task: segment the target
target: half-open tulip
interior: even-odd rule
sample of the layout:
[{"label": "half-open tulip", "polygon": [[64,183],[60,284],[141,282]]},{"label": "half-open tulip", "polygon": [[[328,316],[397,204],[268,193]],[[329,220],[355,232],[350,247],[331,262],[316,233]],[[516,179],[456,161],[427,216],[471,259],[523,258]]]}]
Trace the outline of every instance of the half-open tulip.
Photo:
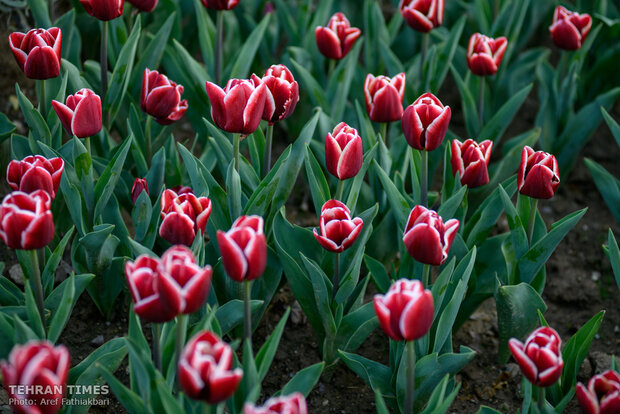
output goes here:
[{"label": "half-open tulip", "polygon": [[327,201],[323,206],[321,210],[319,231],[315,228],[313,231],[314,236],[322,247],[331,252],[340,253],[349,248],[355,242],[363,227],[363,221],[360,217],[351,218],[351,214],[349,208],[343,203],[337,200],[332,199]]},{"label": "half-open tulip", "polygon": [[139,197],[142,192],[145,191],[148,195],[149,193],[148,184],[146,179],[142,178],[136,178],[134,181],[131,191],[131,195],[132,201],[135,204]]},{"label": "half-open tulip", "polygon": [[444,223],[442,218],[436,212],[418,204],[410,213],[404,233],[403,241],[406,247],[408,252],[413,258],[422,263],[432,265],[440,265],[447,259],[449,250],[458,230],[460,222],[456,219],[451,219]]},{"label": "half-open tulip", "polygon": [[553,42],[557,47],[568,50],[576,50],[580,48],[585,40],[592,26],[592,17],[588,14],[581,14],[570,11],[562,6],[557,6],[553,16],[553,22],[549,29]]},{"label": "half-open tulip", "polygon": [[461,184],[473,188],[487,184],[489,182],[488,167],[493,142],[489,140],[485,140],[479,144],[471,139],[461,142],[457,139],[453,139],[451,147],[451,163],[454,176],[459,173]]},{"label": "half-open tulip", "polygon": [[80,0],[80,2],[88,14],[102,21],[109,21],[121,16],[123,12],[124,0]]},{"label": "half-open tulip", "polygon": [[26,33],[14,32],[9,35],[9,45],[14,56],[18,64],[28,78],[35,79],[46,79],[58,77],[60,71],[62,36],[60,28],[54,27],[49,29],[33,29]]},{"label": "half-open tulip", "polygon": [[576,395],[584,414],[615,414],[620,413],[620,376],[617,371],[608,370],[600,374],[594,376],[588,381],[587,388],[581,383],[578,383],[576,387]]},{"label": "half-open tulip", "polygon": [[51,196],[43,190],[37,190],[29,194],[21,191],[15,191],[5,196],[0,207],[0,237],[9,248],[16,249],[32,250],[47,246],[52,240],[54,236],[54,224],[51,209]]},{"label": "half-open tulip", "polygon": [[357,130],[349,126],[346,123],[342,122],[336,126],[332,132],[327,134],[325,144],[325,156],[327,168],[329,172],[340,180],[344,180],[355,176],[360,171],[363,160],[363,144]]},{"label": "half-open tulip", "polygon": [[171,81],[164,75],[156,71],[152,71],[147,68],[143,74],[143,79],[140,104],[143,111],[154,117],[157,122],[163,125],[167,125],[179,120],[188,109],[188,105],[187,100],[181,100],[181,96],[184,90],[183,86]]},{"label": "half-open tulip", "polygon": [[65,129],[70,135],[74,135],[79,138],[85,138],[97,134],[102,128],[102,106],[100,97],[90,89],[85,88],[72,95],[68,96],[65,104],[52,99],[52,105]]},{"label": "half-open tulip", "polygon": [[401,73],[391,78],[384,76],[375,76],[369,73],[365,79],[364,90],[366,108],[370,119],[375,122],[393,122],[401,119],[403,114],[403,108],[402,104],[404,96],[406,78],[405,73]]},{"label": "half-open tulip", "polygon": [[280,64],[278,65],[272,65],[265,73],[262,79],[257,77],[256,75],[252,75],[252,79],[257,87],[261,81],[267,88],[267,96],[262,119],[272,124],[282,120],[290,116],[299,100],[299,89],[298,85],[289,69],[284,65]]},{"label": "half-open tulip", "polygon": [[246,136],[252,133],[257,129],[263,115],[268,92],[265,84],[261,82],[256,86],[253,80],[230,79],[224,89],[211,82],[206,82],[206,89],[211,105],[211,115],[215,123],[219,128],[231,133],[238,133]]},{"label": "half-open tulip", "polygon": [[143,12],[152,12],[157,5],[159,0],[126,0],[139,10]]},{"label": "half-open tulip", "polygon": [[273,397],[267,400],[262,406],[258,407],[250,403],[244,404],[243,414],[307,414],[308,412],[306,400],[302,393],[297,392],[286,396]]},{"label": "half-open tulip", "polygon": [[7,181],[10,187],[14,190],[19,190],[23,192],[30,193],[38,190],[42,190],[48,193],[53,200],[58,190],[64,167],[64,161],[60,157],[48,159],[40,155],[35,156],[28,156],[20,161],[16,160],[12,160],[7,167]]},{"label": "half-open tulip", "polygon": [[430,32],[433,28],[440,26],[442,23],[444,11],[444,0],[401,0],[399,8],[401,14],[409,26],[415,30],[421,32],[426,33]]},{"label": "half-open tulip", "polygon": [[338,12],[331,17],[326,27],[318,26],[315,30],[315,35],[318,48],[321,53],[326,57],[332,59],[339,60],[345,57],[350,51],[361,34],[361,30],[351,26],[349,21],[343,13]]},{"label": "half-open tulip", "polygon": [[161,198],[161,213],[162,221],[159,232],[161,237],[173,244],[182,244],[190,246],[193,242],[199,230],[204,234],[205,228],[212,209],[212,204],[210,199],[206,197],[197,197],[191,192],[179,194],[170,189],[166,189]]},{"label": "half-open tulip", "polygon": [[534,151],[530,146],[525,146],[522,151],[522,156],[520,166],[517,172],[517,183],[519,192],[530,197],[540,199],[548,199],[554,196],[560,182],[558,163],[554,155],[541,151]]},{"label": "half-open tulip", "polygon": [[234,222],[230,230],[226,232],[218,230],[217,235],[217,239],[224,267],[229,277],[233,280],[238,282],[255,280],[262,275],[267,265],[267,248],[266,239],[263,231],[264,221],[262,217],[255,215],[250,216],[241,216]]},{"label": "half-open tulip", "polygon": [[447,132],[451,116],[451,110],[449,106],[444,106],[436,96],[431,93],[425,93],[405,109],[402,119],[402,129],[409,145],[416,149],[431,151],[440,146]]},{"label": "half-open tulip", "polygon": [[216,10],[230,10],[235,8],[240,2],[240,0],[201,0],[205,8]]},{"label": "half-open tulip", "polygon": [[524,344],[515,338],[510,339],[508,345],[513,356],[527,380],[539,387],[547,387],[552,385],[560,378],[564,364],[560,350],[561,346],[561,338],[555,330],[549,327],[540,327],[531,333]]},{"label": "half-open tulip", "polygon": [[475,33],[470,38],[467,51],[467,62],[472,73],[478,76],[494,75],[497,71],[502,60],[507,47],[507,39],[504,37],[493,39],[479,33]]}]

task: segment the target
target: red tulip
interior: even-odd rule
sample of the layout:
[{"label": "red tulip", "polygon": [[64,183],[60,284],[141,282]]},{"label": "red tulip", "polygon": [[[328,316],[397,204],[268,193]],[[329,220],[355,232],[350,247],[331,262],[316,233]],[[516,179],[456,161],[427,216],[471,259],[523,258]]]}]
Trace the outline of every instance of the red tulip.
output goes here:
[{"label": "red tulip", "polygon": [[403,109],[402,104],[404,95],[406,78],[404,73],[400,73],[391,79],[385,76],[375,76],[369,73],[365,79],[364,88],[366,107],[370,119],[375,122],[391,122],[401,120],[403,113]]},{"label": "red tulip", "polygon": [[472,73],[478,76],[495,75],[502,60],[507,47],[507,39],[504,37],[493,39],[479,33],[475,33],[470,38],[467,51],[467,62]]},{"label": "red tulip", "polygon": [[124,0],[80,0],[80,2],[88,14],[100,20],[105,21],[112,20],[122,15],[123,12]]},{"label": "red tulip", "polygon": [[205,268],[201,268],[196,264],[193,252],[184,246],[178,245],[170,248],[164,253],[159,264],[159,282],[158,287],[160,291],[160,295],[164,306],[175,306],[175,304],[180,303],[180,313],[188,314],[198,311],[208,297],[212,273],[212,267],[207,265]]},{"label": "red tulip", "polygon": [[199,230],[204,234],[205,228],[212,209],[212,205],[210,199],[206,197],[196,197],[192,192],[178,194],[172,190],[168,189],[164,191],[161,200],[161,213],[162,221],[159,232],[161,237],[173,244],[183,244],[189,246],[192,244]]},{"label": "red tulip", "polygon": [[447,132],[451,116],[451,110],[449,106],[444,106],[438,98],[431,93],[425,93],[405,109],[402,119],[402,129],[409,145],[416,149],[431,151],[440,146]]},{"label": "red tulip", "polygon": [[405,340],[409,341],[418,339],[424,336],[432,326],[434,311],[434,303],[431,291],[424,288],[419,280],[400,279],[392,284],[385,295],[378,294],[374,296],[374,307],[381,327],[389,337],[397,341]]},{"label": "red tulip", "polygon": [[436,212],[418,204],[410,213],[404,233],[403,241],[405,244],[408,252],[413,258],[422,263],[433,265],[440,265],[447,259],[449,250],[458,230],[460,222],[456,219],[451,219],[444,223],[442,219]]},{"label": "red tulip", "polygon": [[181,100],[181,96],[184,90],[183,86],[171,81],[164,75],[160,74],[156,71],[152,71],[147,68],[143,74],[143,79],[140,104],[143,111],[154,117],[157,122],[163,125],[167,125],[179,120],[188,109],[188,104],[186,100]]},{"label": "red tulip", "polygon": [[212,332],[202,331],[192,338],[186,345],[181,355],[178,366],[178,376],[180,385],[188,396],[193,399],[203,400],[210,404],[215,404],[229,399],[239,386],[244,372],[238,368],[231,370],[233,358],[233,352],[230,346],[224,342]]},{"label": "red tulip", "polygon": [[7,170],[7,180],[10,187],[14,190],[18,190],[26,193],[30,193],[38,190],[42,190],[48,193],[52,200],[57,193],[64,168],[64,162],[62,158],[54,158],[48,159],[39,155],[34,156],[28,156],[21,161],[13,160],[9,163]]},{"label": "red tulip", "polygon": [[143,12],[152,12],[157,5],[159,0],[126,0],[139,10]]},{"label": "red tulip", "polygon": [[62,401],[65,395],[70,363],[70,355],[68,349],[62,345],[55,346],[47,341],[36,341],[32,340],[23,345],[16,345],[9,354],[8,361],[2,361],[1,366],[4,387],[8,394],[8,401],[15,413],[39,414],[54,414],[62,408]]},{"label": "red tulip", "polygon": [[261,406],[257,407],[252,404],[248,403],[245,404],[243,410],[243,414],[307,414],[308,412],[306,400],[302,393],[297,392],[286,396],[273,397],[269,399]]},{"label": "red tulip", "polygon": [[58,76],[60,72],[61,56],[62,34],[61,29],[54,27],[47,30],[43,29],[33,29],[26,33],[14,32],[9,35],[9,45],[18,64],[28,78],[35,79],[45,79],[54,78]]},{"label": "red tulip", "polygon": [[262,217],[254,215],[250,216],[241,216],[234,222],[230,230],[226,232],[218,230],[217,235],[217,239],[221,254],[224,267],[229,277],[233,280],[238,282],[255,280],[262,275],[266,267],[267,261],[267,249],[266,240],[263,230],[264,222]]},{"label": "red tulip", "polygon": [[560,350],[561,344],[561,339],[556,331],[549,327],[541,327],[531,333],[524,344],[515,338],[510,339],[508,345],[513,356],[527,380],[539,387],[547,387],[552,385],[560,378],[564,364]]},{"label": "red tulip", "polygon": [[66,105],[53,99],[51,103],[65,129],[70,135],[74,135],[79,138],[89,137],[98,133],[102,128],[102,106],[100,97],[90,89],[85,88],[72,95],[68,96],[66,100]]},{"label": "red tulip", "polygon": [[244,135],[248,135],[252,133],[257,129],[264,111],[265,103],[267,99],[267,88],[265,84],[261,82],[257,85],[251,80],[230,79],[224,89],[210,82],[206,82],[206,89],[211,105],[211,115],[215,123],[219,128],[232,133],[239,133]]},{"label": "red tulip", "polygon": [[339,253],[349,248],[355,241],[359,235],[363,227],[363,220],[358,217],[352,219],[350,211],[345,204],[337,200],[332,199],[327,201],[321,209],[319,233],[316,228],[313,231],[315,237],[321,246],[330,252]]},{"label": "red tulip", "polygon": [[343,13],[338,12],[331,17],[326,28],[320,26],[315,29],[315,35],[318,48],[321,53],[326,57],[332,59],[339,60],[345,57],[353,47],[356,41],[361,34],[360,29],[351,26],[349,21]]},{"label": "red tulip", "polygon": [[166,304],[162,299],[160,283],[161,278],[159,271],[160,260],[146,255],[140,255],[134,262],[128,261],[125,265],[125,274],[134,304],[133,311],[139,316],[148,321],[157,323],[170,321],[176,317],[181,311],[181,300],[180,296],[172,296],[167,299]]},{"label": "red tulip", "polygon": [[360,171],[363,160],[363,144],[357,130],[348,126],[346,123],[342,122],[336,126],[332,132],[327,134],[325,144],[325,155],[327,168],[329,172],[340,180],[344,180],[355,176]]},{"label": "red tulip", "polygon": [[148,195],[149,193],[148,184],[146,179],[142,178],[136,178],[134,181],[131,191],[131,195],[132,201],[135,204],[139,197],[142,192],[145,191]]},{"label": "red tulip", "polygon": [[534,151],[530,146],[525,146],[522,152],[522,156],[520,166],[517,172],[517,181],[519,192],[530,197],[540,199],[547,199],[552,198],[560,183],[559,170],[556,158],[551,154],[541,151]]},{"label": "red tulip", "polygon": [[252,79],[257,87],[260,82],[264,83],[267,89],[267,95],[262,119],[272,124],[282,120],[290,116],[299,100],[299,90],[298,85],[289,69],[284,65],[272,65],[265,73],[262,79],[258,78],[256,75],[252,75]]},{"label": "red tulip", "polygon": [[442,23],[444,11],[444,0],[401,0],[399,7],[401,14],[409,26],[415,30],[421,32],[426,33],[430,32],[433,28],[440,26]]},{"label": "red tulip", "polygon": [[52,213],[50,209],[51,205],[51,196],[43,190],[37,190],[29,194],[21,191],[15,191],[7,195],[0,206],[0,238],[9,248],[16,249],[33,250],[47,246],[52,241],[54,234],[54,226]]},{"label": "red tulip", "polygon": [[221,10],[230,10],[235,8],[240,2],[240,0],[201,0],[203,5],[208,9]]},{"label": "red tulip", "polygon": [[592,26],[592,20],[590,14],[579,14],[568,10],[561,6],[557,6],[554,13],[553,22],[549,29],[553,42],[560,48],[568,50],[576,50],[580,48],[585,40]]},{"label": "red tulip", "polygon": [[576,387],[576,392],[577,398],[582,409],[585,414],[615,414],[620,413],[620,376],[616,371],[609,370],[591,378],[588,382],[587,389],[582,383],[578,383]]},{"label": "red tulip", "polygon": [[452,169],[455,176],[459,173],[461,184],[472,188],[484,185],[489,182],[488,167],[493,142],[489,140],[485,140],[479,144],[470,138],[464,142],[454,139],[452,142],[451,161]]}]

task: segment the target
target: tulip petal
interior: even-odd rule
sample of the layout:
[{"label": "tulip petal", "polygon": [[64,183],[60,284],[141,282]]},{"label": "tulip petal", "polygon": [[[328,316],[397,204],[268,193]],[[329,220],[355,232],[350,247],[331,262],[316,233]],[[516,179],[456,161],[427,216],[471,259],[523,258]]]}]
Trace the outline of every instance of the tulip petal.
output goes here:
[{"label": "tulip petal", "polygon": [[241,282],[245,279],[248,271],[248,262],[244,254],[244,253],[234,240],[226,233],[218,230],[217,235],[218,244],[222,257],[222,261],[227,274],[233,281]]}]

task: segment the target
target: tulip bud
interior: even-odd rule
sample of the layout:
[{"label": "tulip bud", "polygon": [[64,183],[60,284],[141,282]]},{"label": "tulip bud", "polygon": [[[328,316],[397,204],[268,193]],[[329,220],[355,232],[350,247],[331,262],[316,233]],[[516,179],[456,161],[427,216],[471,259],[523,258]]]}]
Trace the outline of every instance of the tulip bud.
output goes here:
[{"label": "tulip bud", "polygon": [[43,190],[37,190],[29,194],[19,191],[15,191],[5,196],[0,207],[0,238],[9,248],[16,249],[33,250],[47,246],[52,241],[54,234],[54,224],[51,209],[51,196]]},{"label": "tulip bud", "polygon": [[330,17],[327,27],[318,26],[315,30],[316,41],[319,51],[326,57],[332,59],[339,60],[345,57],[353,47],[356,41],[361,34],[361,30],[351,26],[349,21],[343,13],[339,12]]},{"label": "tulip bud", "polygon": [[80,2],[88,14],[100,20],[105,21],[113,20],[123,14],[124,0],[80,0]]},{"label": "tulip bud", "polygon": [[235,8],[240,2],[240,0],[201,0],[205,8],[216,10],[230,10]]},{"label": "tulip bud", "polygon": [[495,75],[502,60],[507,47],[507,39],[504,37],[493,39],[479,33],[475,33],[470,38],[467,51],[467,62],[472,73],[478,76]]},{"label": "tulip bud", "polygon": [[233,352],[230,346],[224,342],[212,332],[202,331],[195,336],[186,344],[181,355],[178,366],[178,376],[180,384],[185,393],[191,398],[205,401],[210,404],[216,404],[226,400],[232,396],[240,384],[244,372],[238,368],[231,370],[233,358]]},{"label": "tulip bud", "polygon": [[433,28],[440,26],[442,23],[444,11],[444,0],[401,0],[399,8],[401,14],[409,26],[415,30],[421,32],[426,33],[430,32]]},{"label": "tulip bud", "polygon": [[302,393],[297,392],[286,396],[273,397],[267,400],[262,406],[258,407],[250,403],[245,403],[243,410],[243,414],[308,414],[308,412],[306,400]]},{"label": "tulip bud", "polygon": [[361,138],[357,130],[348,126],[346,123],[342,122],[334,128],[333,132],[327,134],[325,144],[325,155],[327,168],[329,172],[340,180],[344,180],[355,176],[360,171],[363,160],[363,147]]},{"label": "tulip bud", "polygon": [[100,97],[89,89],[85,88],[72,95],[68,96],[66,100],[66,105],[53,99],[51,103],[65,129],[70,135],[74,135],[79,138],[85,138],[97,134],[102,128],[102,106]]},{"label": "tulip bud", "polygon": [[58,77],[60,71],[62,36],[61,29],[54,27],[47,30],[43,29],[33,29],[26,33],[14,32],[9,35],[9,45],[18,64],[23,71],[26,77],[33,79],[46,79]]},{"label": "tulip bud", "polygon": [[215,124],[221,129],[231,133],[238,133],[246,136],[252,133],[257,129],[263,115],[265,104],[267,97],[267,87],[262,81],[257,85],[251,80],[230,79],[224,89],[210,82],[206,82],[206,89],[211,105],[211,115]]},{"label": "tulip bud", "polygon": [[424,336],[432,326],[434,311],[434,303],[431,291],[424,288],[419,280],[400,279],[392,284],[385,295],[375,294],[373,302],[380,326],[389,337],[397,341],[405,340],[409,341],[418,339]]},{"label": "tulip bud", "polygon": [[0,362],[4,387],[8,394],[8,400],[15,413],[38,413],[53,414],[58,412],[62,407],[62,401],[66,393],[68,375],[70,364],[70,355],[68,349],[62,345],[55,346],[47,341],[36,341],[32,340],[23,345],[17,345],[11,350],[8,360]]},{"label": "tulip bud", "polygon": [[405,109],[402,119],[402,129],[409,145],[416,149],[431,151],[440,146],[447,132],[451,116],[451,110],[449,106],[444,107],[437,97],[430,93],[425,93]]},{"label": "tulip bud", "polygon": [[180,119],[188,109],[188,104],[186,100],[181,100],[181,96],[184,90],[183,86],[171,81],[165,75],[160,74],[156,71],[152,71],[147,68],[143,74],[143,79],[140,104],[142,110],[148,114],[154,117],[157,122],[163,125],[168,125]]},{"label": "tulip bud", "polygon": [[493,142],[489,140],[484,141],[479,144],[470,138],[464,142],[455,139],[452,142],[451,163],[454,176],[458,173],[460,177],[461,184],[473,188],[487,184],[489,182],[488,167]]},{"label": "tulip bud", "polygon": [[143,178],[136,178],[134,181],[131,191],[131,195],[132,201],[135,204],[139,197],[142,192],[145,191],[148,195],[149,193],[147,180]]},{"label": "tulip bud", "polygon": [[355,241],[359,235],[363,227],[363,220],[358,217],[352,219],[350,211],[345,204],[337,200],[327,200],[321,209],[319,233],[316,228],[313,231],[314,236],[322,247],[331,252],[340,253],[349,248]]},{"label": "tulip bud", "polygon": [[608,370],[589,379],[587,388],[581,383],[577,383],[576,390],[577,399],[582,409],[584,414],[609,414],[620,413],[620,376],[616,371]]},{"label": "tulip bud", "polygon": [[241,216],[235,221],[229,231],[225,232],[218,230],[217,235],[217,239],[224,267],[229,277],[233,280],[238,282],[255,280],[262,275],[266,267],[267,261],[267,249],[266,240],[263,230],[264,222],[262,217],[254,215],[251,216]]},{"label": "tulip bud", "polygon": [[364,92],[367,112],[371,120],[375,122],[391,122],[401,120],[403,113],[403,109],[402,104],[404,96],[406,78],[405,73],[400,73],[391,79],[385,76],[375,76],[371,74],[367,75],[364,85]]},{"label": "tulip bud", "polygon": [[136,8],[142,12],[152,12],[157,5],[159,0],[126,0],[130,3]]},{"label": "tulip bud", "polygon": [[436,212],[418,204],[410,213],[404,233],[403,241],[406,246],[408,253],[416,260],[422,263],[432,265],[441,265],[447,259],[449,250],[458,230],[460,222],[456,219],[451,219],[444,223],[442,219]]},{"label": "tulip bud", "polygon": [[560,183],[559,170],[556,158],[551,154],[541,151],[534,151],[530,146],[525,146],[522,152],[522,156],[520,166],[517,172],[517,183],[519,192],[530,197],[540,199],[547,199],[552,198]]},{"label": "tulip bud", "polygon": [[592,20],[590,14],[581,14],[570,11],[561,6],[557,6],[554,13],[552,24],[549,29],[553,42],[557,47],[568,50],[576,50],[580,48],[585,40],[592,26]]},{"label": "tulip bud", "polygon": [[540,327],[531,333],[524,344],[515,338],[510,339],[508,345],[513,356],[527,380],[539,387],[547,387],[553,385],[560,378],[564,364],[560,350],[561,344],[561,339],[556,331],[549,327]]},{"label": "tulip bud", "polygon": [[162,221],[159,232],[161,237],[173,244],[182,244],[191,246],[199,230],[204,234],[205,228],[212,209],[211,199],[204,197],[196,197],[192,192],[178,194],[172,190],[168,189],[164,191],[161,200],[161,213]]},{"label": "tulip bud", "polygon": [[252,75],[255,86],[259,86],[260,82],[264,83],[267,89],[265,106],[262,119],[272,124],[282,120],[290,116],[299,100],[299,90],[298,85],[289,69],[284,65],[272,65],[265,73],[262,79],[258,78],[256,75]]},{"label": "tulip bud", "polygon": [[7,167],[7,181],[9,185],[13,190],[18,190],[27,193],[31,193],[37,190],[42,190],[48,193],[52,200],[57,193],[64,168],[64,162],[62,158],[54,158],[48,159],[39,155],[26,157],[22,161],[12,160]]}]

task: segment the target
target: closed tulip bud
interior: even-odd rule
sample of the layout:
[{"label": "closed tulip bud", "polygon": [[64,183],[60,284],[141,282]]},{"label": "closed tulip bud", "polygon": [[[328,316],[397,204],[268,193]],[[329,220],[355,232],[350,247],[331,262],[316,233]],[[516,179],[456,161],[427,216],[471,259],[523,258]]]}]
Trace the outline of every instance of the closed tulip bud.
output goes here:
[{"label": "closed tulip bud", "polygon": [[252,80],[230,79],[224,89],[210,82],[206,82],[206,89],[211,105],[211,115],[215,124],[221,129],[231,133],[238,133],[246,136],[252,133],[257,129],[263,115],[266,100],[268,91],[266,85],[261,81],[257,86]]},{"label": "closed tulip bud", "polygon": [[0,207],[0,238],[9,248],[16,249],[33,250],[47,246],[52,241],[54,234],[54,224],[51,209],[51,196],[43,190],[37,190],[29,194],[17,190],[5,196]]},{"label": "closed tulip bud", "polygon": [[240,0],[201,0],[205,8],[216,10],[230,10],[235,8],[240,2]]},{"label": "closed tulip bud", "polygon": [[62,345],[55,346],[47,341],[33,341],[20,345],[16,345],[11,351],[7,361],[0,362],[4,387],[8,394],[8,400],[15,413],[32,413],[53,414],[58,412],[63,406],[62,402],[65,395],[70,364],[70,355],[68,349]]},{"label": "closed tulip bud", "polygon": [[159,0],[126,0],[130,3],[136,8],[142,12],[150,12],[154,10],[154,9],[157,5]]},{"label": "closed tulip bud", "polygon": [[552,24],[549,29],[553,42],[558,47],[567,50],[576,50],[580,48],[585,40],[592,26],[592,20],[590,14],[581,14],[570,11],[561,6],[557,6],[554,13]]},{"label": "closed tulip bud", "polygon": [[65,129],[70,135],[74,135],[79,138],[85,138],[97,134],[102,128],[102,106],[100,97],[90,89],[85,88],[72,95],[68,96],[66,100],[66,105],[53,99],[51,103]]},{"label": "closed tulip bud", "polygon": [[148,195],[149,193],[148,184],[146,179],[142,178],[136,178],[134,181],[131,191],[131,195],[132,201],[135,204],[139,197],[142,192],[145,191]]},{"label": "closed tulip bud", "polygon": [[245,404],[243,410],[243,414],[307,414],[308,412],[306,400],[302,393],[297,392],[286,396],[273,397],[269,399],[261,406],[257,407],[252,404],[248,403]]},{"label": "closed tulip bud", "polygon": [[39,155],[35,156],[29,156],[20,161],[12,160],[7,167],[7,181],[9,185],[13,190],[18,190],[27,193],[31,193],[37,190],[42,190],[48,193],[52,200],[57,193],[64,168],[64,163],[63,159],[58,157],[49,159]]},{"label": "closed tulip bud", "polygon": [[408,106],[404,112],[402,119],[402,129],[409,145],[418,150],[423,150],[432,151],[440,146],[447,132],[451,116],[451,110],[449,106],[444,106],[438,98],[430,93],[426,93],[421,96],[412,104]]},{"label": "closed tulip bud", "polygon": [[262,119],[272,124],[282,120],[290,116],[299,100],[299,89],[298,85],[289,69],[284,65],[272,65],[265,73],[262,79],[258,78],[256,75],[252,75],[252,79],[257,87],[260,82],[264,83],[267,89],[267,96]]},{"label": "closed tulip bud", "polygon": [[487,184],[489,182],[488,167],[493,142],[489,140],[485,140],[479,144],[471,139],[461,142],[455,138],[452,142],[451,161],[454,176],[459,173],[461,184],[473,188]]},{"label": "closed tulip bud", "polygon": [[103,21],[109,21],[121,16],[123,12],[124,0],[80,0],[80,2],[89,15]]},{"label": "closed tulip bud", "polygon": [[409,26],[415,30],[421,32],[426,33],[430,32],[433,28],[440,26],[442,23],[444,11],[444,0],[401,0],[399,8],[401,14]]},{"label": "closed tulip bud", "polygon": [[406,78],[405,73],[401,73],[391,78],[384,76],[375,76],[371,74],[367,75],[364,85],[364,92],[367,112],[371,120],[375,122],[391,122],[401,120],[403,113],[403,108],[402,104],[404,96]]},{"label": "closed tulip bud", "polygon": [[399,341],[404,340],[409,341],[418,339],[424,336],[432,326],[434,311],[434,303],[431,291],[424,288],[419,280],[400,279],[392,284],[385,295],[375,294],[373,302],[380,325],[386,334],[394,340]]},{"label": "closed tulip bud", "polygon": [[436,212],[418,204],[410,213],[404,233],[403,241],[409,254],[416,260],[422,263],[432,265],[441,265],[447,259],[449,250],[458,230],[460,222],[456,219],[451,219],[444,223],[442,219]]},{"label": "closed tulip bud", "polygon": [[232,348],[212,332],[204,331],[194,336],[185,346],[181,355],[178,366],[178,374],[179,382],[183,390],[190,398],[205,401],[210,404],[216,404],[226,400],[232,396],[240,384],[244,372],[240,368],[232,369],[233,355]]},{"label": "closed tulip bud", "polygon": [[322,247],[331,252],[340,253],[349,248],[355,241],[359,235],[363,227],[363,221],[360,217],[351,218],[351,214],[349,208],[343,203],[337,200],[327,200],[321,209],[319,233],[316,228],[313,231],[314,236]]},{"label": "closed tulip bud", "polygon": [[500,64],[502,60],[507,47],[507,39],[504,37],[493,39],[479,33],[475,33],[470,38],[467,51],[467,62],[470,69],[474,75],[481,76],[493,75],[497,73]]},{"label": "closed tulip bud", "polygon": [[159,232],[161,237],[173,244],[183,244],[190,247],[199,231],[201,231],[203,235],[212,209],[212,204],[210,199],[206,197],[197,197],[191,192],[179,194],[172,190],[168,189],[164,191],[161,200],[161,213],[162,221]]},{"label": "closed tulip bud", "polygon": [[350,51],[361,34],[361,30],[351,26],[349,21],[343,13],[339,12],[330,17],[327,27],[318,26],[315,30],[316,41],[319,51],[326,57],[332,59],[339,60],[345,57]]},{"label": "closed tulip bud", "polygon": [[327,168],[329,172],[340,180],[344,180],[355,176],[360,171],[363,160],[363,144],[357,130],[348,126],[346,123],[342,122],[336,126],[332,132],[327,134],[325,144],[325,155]]},{"label": "closed tulip bud", "polygon": [[540,199],[547,199],[552,198],[560,183],[559,170],[556,158],[551,154],[541,151],[534,151],[529,145],[523,148],[521,161],[519,169],[517,173],[517,183],[519,192],[530,197]]},{"label": "closed tulip bud", "polygon": [[593,376],[588,382],[587,388],[581,383],[577,383],[576,390],[577,398],[584,414],[615,414],[620,413],[620,376],[616,371],[608,370],[601,374]]},{"label": "closed tulip bud", "polygon": [[144,69],[140,104],[142,110],[148,114],[154,117],[157,122],[163,125],[168,125],[180,119],[188,109],[188,104],[186,100],[181,100],[181,96],[184,90],[183,86],[169,80],[166,76],[155,71]]},{"label": "closed tulip bud", "polygon": [[561,339],[556,331],[549,327],[541,327],[532,332],[524,344],[515,338],[510,339],[508,345],[513,356],[527,380],[538,387],[547,387],[553,385],[560,378],[564,364],[560,350],[561,344]]},{"label": "closed tulip bud", "polygon": [[263,232],[264,220],[259,216],[253,215],[251,216],[241,216],[234,222],[230,230],[226,232],[218,230],[217,235],[217,239],[222,258],[222,261],[227,274],[233,280],[238,282],[255,280],[262,275],[266,267],[267,261],[267,246],[265,236]]},{"label": "closed tulip bud", "polygon": [[45,79],[54,78],[58,76],[60,72],[62,37],[61,29],[54,27],[47,30],[43,29],[33,29],[26,33],[14,32],[9,35],[9,45],[17,63],[24,72],[25,76],[32,79]]}]

